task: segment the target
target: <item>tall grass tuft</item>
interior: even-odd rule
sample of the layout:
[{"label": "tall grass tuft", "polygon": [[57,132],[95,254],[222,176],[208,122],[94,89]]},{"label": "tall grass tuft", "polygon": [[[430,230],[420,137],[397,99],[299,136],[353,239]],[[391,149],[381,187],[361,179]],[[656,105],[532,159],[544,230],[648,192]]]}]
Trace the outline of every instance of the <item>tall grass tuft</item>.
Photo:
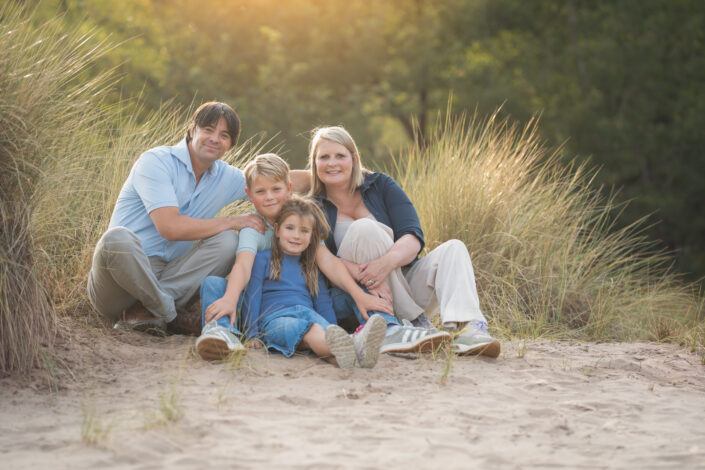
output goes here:
[{"label": "tall grass tuft", "polygon": [[157,140],[175,136],[176,121],[183,127],[183,113],[175,111],[149,118],[143,125],[120,114],[120,105],[107,106],[102,99],[115,82],[113,71],[92,70],[94,62],[112,47],[89,33],[67,29],[60,17],[41,24],[34,23],[31,13],[11,4],[0,11],[0,90],[0,195],[0,373],[25,372],[42,363],[41,347],[49,350],[57,329],[57,312],[84,300],[83,288],[90,261],[90,252],[100,232],[105,229],[116,196],[132,162],[140,152]]},{"label": "tall grass tuft", "polygon": [[436,127],[428,146],[395,156],[393,172],[416,206],[426,235],[427,250],[454,237],[465,242],[471,254],[483,310],[500,331],[524,337],[550,336],[602,340],[682,340],[702,318],[702,301],[668,269],[669,259],[641,234],[642,222],[620,230],[614,224],[621,208],[613,199],[590,187],[594,172],[581,165],[561,164],[559,152],[549,152],[539,138],[536,120],[523,127],[497,118],[496,114],[486,119],[461,117],[455,120],[448,117]]},{"label": "tall grass tuft", "polygon": [[92,79],[82,80],[86,65],[99,51],[87,44],[85,36],[78,32],[65,33],[57,21],[34,26],[20,8],[9,4],[0,12],[0,120],[0,217],[0,373],[27,371],[39,362],[41,344],[51,343],[55,326],[50,299],[44,287],[45,272],[36,268],[40,247],[33,229],[37,195],[43,181],[44,169],[53,164],[70,143],[72,134],[79,120],[92,127],[100,120],[93,105],[101,100],[94,92],[104,81],[106,75],[98,74]]},{"label": "tall grass tuft", "polygon": [[[143,112],[134,101],[110,103],[105,98],[118,80],[113,70],[99,70],[97,60],[116,46],[80,29],[69,29],[60,17],[39,24],[31,12],[11,3],[0,9],[0,176],[2,183],[0,191],[0,372],[25,371],[42,364],[40,350],[42,343],[49,347],[62,313],[86,312],[85,284],[95,244],[107,227],[115,201],[133,163],[141,153],[154,146],[177,143],[184,135],[190,111],[167,104],[152,113]],[[229,163],[240,164],[261,148],[263,142],[255,140],[243,144],[224,158]]]}]

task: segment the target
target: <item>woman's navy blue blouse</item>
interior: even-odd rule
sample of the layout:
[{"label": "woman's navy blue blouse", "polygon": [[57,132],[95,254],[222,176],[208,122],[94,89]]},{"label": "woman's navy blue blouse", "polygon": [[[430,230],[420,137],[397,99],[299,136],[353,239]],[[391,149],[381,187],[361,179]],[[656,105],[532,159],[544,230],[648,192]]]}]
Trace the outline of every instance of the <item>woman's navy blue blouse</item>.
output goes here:
[{"label": "woman's navy blue blouse", "polygon": [[[394,235],[394,242],[407,233],[415,236],[420,242],[420,252],[424,246],[424,238],[417,212],[406,194],[398,184],[388,175],[381,173],[366,173],[363,182],[359,189],[366,207],[378,221],[390,227]],[[333,235],[337,218],[337,207],[323,195],[317,195],[316,198],[325,212],[330,228],[329,234],[325,242],[327,247],[334,254],[338,253]],[[416,262],[416,258],[411,264]]]}]

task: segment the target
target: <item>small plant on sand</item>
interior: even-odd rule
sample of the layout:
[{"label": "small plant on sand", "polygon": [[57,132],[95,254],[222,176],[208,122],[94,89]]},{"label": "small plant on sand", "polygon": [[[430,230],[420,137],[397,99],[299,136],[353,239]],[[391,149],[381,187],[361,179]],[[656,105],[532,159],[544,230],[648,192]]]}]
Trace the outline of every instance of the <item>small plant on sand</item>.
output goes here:
[{"label": "small plant on sand", "polygon": [[183,416],[183,410],[180,403],[181,395],[180,384],[179,379],[175,379],[166,384],[163,390],[158,393],[158,404],[157,409],[147,413],[145,416],[145,421],[143,427],[146,429],[167,426],[179,421]]},{"label": "small plant on sand", "polygon": [[453,363],[457,356],[452,350],[451,345],[447,345],[441,348],[445,355],[444,364],[443,370],[440,379],[440,385],[446,385],[451,372]]},{"label": "small plant on sand", "polygon": [[159,412],[161,417],[168,422],[175,422],[181,419],[183,415],[183,411],[179,402],[180,400],[181,394],[177,383],[173,382],[159,395],[160,401]]},{"label": "small plant on sand", "polygon": [[109,442],[113,427],[113,422],[99,417],[97,413],[97,408],[94,397],[83,402],[82,407],[81,436],[81,441],[90,445],[103,445]]}]

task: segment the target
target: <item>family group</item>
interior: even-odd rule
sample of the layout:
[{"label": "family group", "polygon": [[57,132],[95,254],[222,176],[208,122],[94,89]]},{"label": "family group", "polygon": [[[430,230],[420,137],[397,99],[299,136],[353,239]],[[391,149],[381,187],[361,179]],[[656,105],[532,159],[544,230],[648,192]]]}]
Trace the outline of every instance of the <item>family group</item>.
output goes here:
[{"label": "family group", "polygon": [[[87,285],[89,299],[101,316],[116,327],[159,335],[182,333],[198,335],[195,348],[204,360],[217,360],[250,348],[263,348],[288,356],[307,350],[342,368],[375,366],[381,353],[422,353],[447,345],[459,355],[480,354],[497,358],[501,344],[488,333],[487,321],[480,309],[473,268],[465,243],[450,239],[422,256],[424,237],[417,212],[405,192],[390,176],[365,169],[353,138],[343,126],[319,127],[311,133],[307,170],[291,170],[283,159],[272,153],[255,156],[242,171],[220,159],[236,144],[241,128],[239,116],[226,103],[208,102],[196,109],[183,140],[176,145],[152,148],[138,157],[119,195],[107,230],[96,245]],[[217,216],[230,203],[249,198],[255,210],[252,214]],[[189,309],[200,298],[201,312]]]}]

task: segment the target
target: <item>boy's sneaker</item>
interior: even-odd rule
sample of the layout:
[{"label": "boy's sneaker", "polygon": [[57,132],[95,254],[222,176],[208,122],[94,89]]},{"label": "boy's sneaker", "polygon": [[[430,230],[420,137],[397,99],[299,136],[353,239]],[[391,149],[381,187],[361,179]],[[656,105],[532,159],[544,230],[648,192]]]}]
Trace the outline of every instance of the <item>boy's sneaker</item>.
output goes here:
[{"label": "boy's sneaker", "polygon": [[455,352],[459,355],[484,355],[494,358],[498,357],[501,347],[499,341],[490,336],[487,330],[487,323],[483,321],[474,321],[468,323],[464,329],[455,337],[452,343]]},{"label": "boy's sneaker", "polygon": [[201,358],[205,360],[219,360],[223,359],[233,352],[247,351],[237,337],[231,332],[225,328],[218,325],[214,319],[203,327],[202,332],[196,342],[196,349]]},{"label": "boy's sneaker", "polygon": [[355,346],[353,340],[350,336],[344,329],[337,325],[331,325],[326,329],[325,336],[326,344],[334,357],[339,367],[343,369],[346,369],[354,367],[356,359],[356,355]]},{"label": "boy's sneaker", "polygon": [[355,351],[359,367],[364,368],[371,368],[375,366],[379,357],[381,345],[385,337],[386,331],[386,321],[379,314],[374,314],[369,319],[364,326],[353,337]]},{"label": "boy's sneaker", "polygon": [[439,347],[440,345],[449,343],[453,337],[447,332],[432,328],[414,327],[408,320],[404,319],[401,326],[393,333],[385,338],[382,343],[381,353],[404,353],[429,352]]}]

